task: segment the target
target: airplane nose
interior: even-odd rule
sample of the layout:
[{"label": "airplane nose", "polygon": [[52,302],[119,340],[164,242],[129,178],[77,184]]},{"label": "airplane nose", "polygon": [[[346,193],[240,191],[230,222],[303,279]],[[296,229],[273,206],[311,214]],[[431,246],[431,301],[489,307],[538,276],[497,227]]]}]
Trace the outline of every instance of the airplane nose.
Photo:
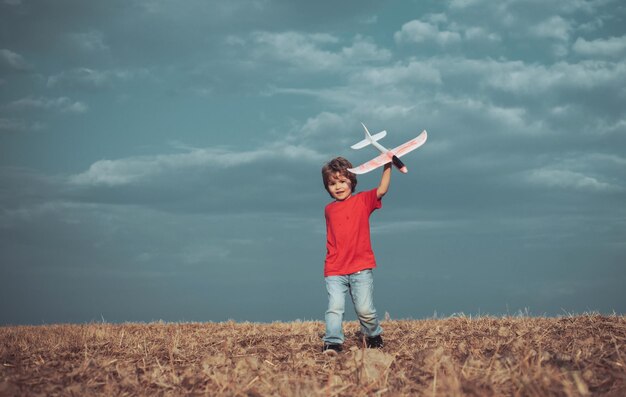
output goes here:
[{"label": "airplane nose", "polygon": [[392,158],[392,162],[396,168],[400,170],[403,173],[407,173],[408,171],[406,167],[402,161],[395,155],[393,155]]}]

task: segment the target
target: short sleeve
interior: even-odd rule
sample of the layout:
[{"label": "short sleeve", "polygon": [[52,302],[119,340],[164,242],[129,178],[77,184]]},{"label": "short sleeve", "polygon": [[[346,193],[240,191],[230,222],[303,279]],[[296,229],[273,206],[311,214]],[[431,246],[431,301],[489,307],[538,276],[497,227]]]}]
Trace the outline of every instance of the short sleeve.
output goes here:
[{"label": "short sleeve", "polygon": [[374,210],[382,208],[382,200],[377,197],[377,189],[373,189],[363,193],[365,203],[370,212],[374,211]]}]

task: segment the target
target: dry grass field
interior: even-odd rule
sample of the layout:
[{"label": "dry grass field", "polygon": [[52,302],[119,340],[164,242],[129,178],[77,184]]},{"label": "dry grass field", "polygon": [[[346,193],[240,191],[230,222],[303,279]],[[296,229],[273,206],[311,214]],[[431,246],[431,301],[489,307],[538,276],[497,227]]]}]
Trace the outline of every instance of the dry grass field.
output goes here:
[{"label": "dry grass field", "polygon": [[301,322],[264,324],[227,322],[221,323],[177,323],[119,324],[97,323],[78,325],[16,326],[0,327],[0,395],[53,396],[57,395],[158,396],[202,395],[249,396],[380,396],[409,395],[440,396],[626,396],[626,316],[583,315],[557,318],[529,317],[455,317],[443,319],[384,321],[386,347],[382,350],[362,349],[356,322],[345,323],[346,337],[345,351],[337,356],[320,353],[323,322]]}]

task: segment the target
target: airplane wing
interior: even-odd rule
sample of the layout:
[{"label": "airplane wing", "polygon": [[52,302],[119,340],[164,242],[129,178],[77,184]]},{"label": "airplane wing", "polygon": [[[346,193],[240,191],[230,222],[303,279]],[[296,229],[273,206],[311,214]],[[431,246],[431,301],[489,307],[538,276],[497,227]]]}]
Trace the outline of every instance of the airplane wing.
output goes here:
[{"label": "airplane wing", "polygon": [[[357,167],[348,169],[351,172],[355,174],[364,174],[392,161],[391,157],[388,153],[384,153]],[[427,139],[427,131],[423,130],[421,134],[416,137],[393,149],[390,152],[394,154],[395,156],[400,157],[416,149],[424,144]]]},{"label": "airplane wing", "polygon": [[392,153],[399,157],[400,157],[416,149],[425,143],[427,139],[427,134],[426,130],[423,130],[422,133],[415,138],[391,150]]},{"label": "airplane wing", "polygon": [[384,153],[365,163],[364,163],[357,167],[353,168],[350,168],[347,170],[355,174],[364,174],[385,164],[391,162],[392,159],[385,153]]}]

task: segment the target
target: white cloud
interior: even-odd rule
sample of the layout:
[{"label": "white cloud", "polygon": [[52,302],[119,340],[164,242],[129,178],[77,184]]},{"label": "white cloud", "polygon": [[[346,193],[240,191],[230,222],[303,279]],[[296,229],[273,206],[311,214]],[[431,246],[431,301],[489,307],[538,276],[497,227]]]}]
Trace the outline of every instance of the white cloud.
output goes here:
[{"label": "white cloud", "polygon": [[583,61],[578,63],[559,62],[548,66],[518,62],[491,63],[488,67],[491,73],[485,76],[487,84],[493,87],[507,91],[521,93],[539,93],[558,88],[570,88],[589,89],[601,86],[623,84],[626,79],[626,65],[622,63],[614,63],[599,61]]},{"label": "white cloud", "polygon": [[300,66],[306,69],[326,69],[333,68],[340,64],[340,55],[323,49],[319,46],[338,43],[338,39],[328,34],[317,34],[307,35],[295,32],[276,33],[262,32],[258,32],[253,35],[253,39],[258,46],[255,48],[255,52],[262,56],[268,56],[275,59]]},{"label": "white cloud", "polygon": [[578,31],[590,33],[590,32],[594,32],[600,29],[604,26],[604,18],[600,17],[597,17],[589,21],[578,25],[577,28]]},{"label": "white cloud", "polygon": [[437,24],[444,23],[448,22],[448,17],[443,13],[439,13],[435,14],[429,14],[424,17],[427,21],[433,24]]},{"label": "white cloud", "polygon": [[40,130],[44,128],[43,124],[39,122],[35,122],[19,119],[14,119],[0,118],[0,132],[18,132],[35,131]]},{"label": "white cloud", "polygon": [[58,87],[72,87],[101,88],[106,87],[117,81],[128,81],[135,78],[148,76],[149,72],[144,69],[130,70],[98,70],[82,67],[66,71],[50,76],[47,81],[47,87],[51,88]]},{"label": "white cloud", "polygon": [[397,43],[427,43],[432,42],[442,46],[468,40],[488,42],[500,42],[502,39],[500,35],[490,31],[486,26],[474,26],[461,23],[456,18],[451,20],[446,14],[428,14],[421,20],[414,20],[404,24],[400,30],[394,34],[394,38]]},{"label": "white cloud", "polygon": [[578,37],[573,46],[573,50],[577,53],[582,55],[589,56],[618,57],[622,57],[626,52],[626,36],[619,37],[612,37],[605,39],[599,39],[588,41],[583,38]]},{"label": "white cloud", "polygon": [[352,77],[353,81],[357,84],[371,84],[376,86],[387,85],[392,85],[410,83],[422,83],[441,84],[442,80],[440,71],[430,63],[426,62],[411,60],[405,65],[398,63],[396,65],[385,67],[372,67],[365,69]]},{"label": "white cloud", "polygon": [[597,121],[595,131],[599,134],[615,134],[626,135],[626,118],[622,118],[614,122],[608,122],[605,120],[600,119]]},{"label": "white cloud", "polygon": [[[279,33],[263,32],[257,32],[252,35],[252,40],[256,45],[253,51],[258,58],[268,58],[295,65],[302,70],[313,71],[339,69],[352,65],[374,61],[384,61],[390,58],[391,54],[388,50],[379,48],[373,43],[360,36],[356,37],[350,45],[341,47],[341,40],[333,35],[320,33],[306,34],[298,32],[283,32]],[[229,43],[237,43],[232,38]]]},{"label": "white cloud", "polygon": [[10,50],[6,49],[0,49],[0,69],[3,68],[15,71],[27,71],[32,69],[32,66],[27,63],[24,59],[23,56]]},{"label": "white cloud", "polygon": [[556,168],[545,167],[527,171],[525,175],[525,180],[530,183],[535,185],[556,188],[571,189],[585,191],[619,191],[623,190],[621,187],[601,180],[597,177],[592,176],[579,172]]},{"label": "white cloud", "polygon": [[227,35],[225,39],[224,38],[224,43],[231,46],[243,46],[246,44],[246,40],[244,38],[234,35]]},{"label": "white cloud", "polygon": [[444,45],[454,43],[461,41],[461,36],[459,33],[454,31],[440,30],[438,26],[418,20],[413,20],[403,25],[400,31],[396,32],[394,36],[395,41],[399,43],[420,43],[433,41],[440,45]]},{"label": "white cloud", "polygon": [[529,134],[536,133],[529,125],[526,119],[526,109],[519,107],[504,107],[488,102],[472,98],[458,98],[450,96],[440,96],[439,102],[448,106],[456,112],[462,111],[471,114],[479,114],[482,118],[495,122],[494,128],[509,127],[514,127],[513,131],[508,129],[505,132],[522,131]]},{"label": "white cloud", "polygon": [[70,177],[69,181],[74,184],[81,185],[94,185],[115,186],[126,185],[145,181],[163,174],[183,169],[211,167],[221,169],[225,169],[272,159],[281,158],[289,160],[306,161],[320,161],[324,158],[313,150],[306,147],[278,142],[256,150],[239,152],[218,148],[196,148],[184,153],[129,157],[115,160],[101,160],[92,164],[87,171]]},{"label": "white cloud", "polygon": [[268,94],[282,94],[311,96],[323,102],[327,105],[331,104],[344,109],[345,113],[341,118],[350,121],[344,121],[344,129],[353,127],[355,120],[371,120],[375,119],[386,120],[406,116],[417,106],[415,97],[411,102],[411,92],[404,92],[403,88],[391,87],[380,91],[379,87],[352,81],[350,85],[330,88],[316,89],[275,88]]},{"label": "white cloud", "polygon": [[[343,130],[354,127],[355,120],[370,120],[389,115],[391,110],[395,110],[394,114],[398,115],[400,110],[404,110],[408,107],[404,105],[396,105],[397,102],[407,103],[402,101],[398,97],[405,98],[405,94],[394,89],[387,89],[382,92],[377,91],[378,87],[371,87],[361,84],[350,84],[352,85],[317,89],[281,88],[273,89],[270,94],[302,95],[312,97],[322,102],[327,106],[337,107],[342,109],[345,113],[339,117],[345,120]],[[332,145],[331,141],[326,141],[325,146]]]},{"label": "white cloud", "polygon": [[147,14],[157,15],[162,18],[169,18],[180,21],[187,20],[192,16],[201,18],[205,21],[213,22],[217,20],[231,19],[239,17],[247,11],[253,13],[266,9],[271,3],[267,0],[232,0],[225,2],[208,3],[203,0],[193,0],[182,2],[174,0],[143,0],[135,5]]},{"label": "white cloud", "polygon": [[345,62],[354,62],[385,61],[391,59],[391,54],[388,50],[380,48],[373,43],[360,36],[357,36],[352,45],[348,47],[344,47],[341,49],[341,53]]},{"label": "white cloud", "polygon": [[412,112],[413,112],[416,106],[406,105],[386,105],[382,105],[376,106],[370,109],[370,113],[374,118],[383,120],[391,120],[399,118],[404,118],[408,116]]},{"label": "white cloud", "polygon": [[188,265],[205,264],[215,263],[216,259],[222,261],[231,255],[231,251],[223,245],[208,245],[204,243],[197,245],[191,245],[183,248],[182,252],[179,254],[181,262]]},{"label": "white cloud", "polygon": [[323,112],[315,116],[308,118],[300,129],[300,133],[298,138],[307,138],[311,137],[316,138],[326,135],[330,136],[335,135],[346,128],[346,122],[343,117],[335,113],[327,112]]},{"label": "white cloud", "polygon": [[[608,107],[606,117],[597,113],[598,103],[584,99],[590,95],[608,101],[619,97],[618,89],[626,84],[626,63],[584,60],[576,63],[560,62],[545,65],[541,64],[483,58],[477,60],[458,57],[436,56],[424,60],[410,60],[386,66],[367,66],[349,75],[344,84],[314,88],[277,88],[272,90],[272,94],[304,95],[313,97],[338,120],[328,130],[349,130],[357,121],[379,120],[387,129],[398,123],[422,122],[426,119],[455,130],[465,126],[501,136],[532,137],[543,135],[556,136],[567,133],[571,138],[571,127],[576,128],[576,140],[583,135],[607,136],[624,132],[623,124],[616,124],[622,117]],[[597,124],[605,118],[606,124]],[[332,136],[318,132],[319,136]]]},{"label": "white cloud", "polygon": [[377,23],[378,21],[378,17],[377,15],[373,15],[371,16],[365,17],[361,17],[359,20],[360,23],[368,25],[372,25]]},{"label": "white cloud", "polygon": [[563,57],[567,55],[569,51],[569,40],[572,29],[571,23],[560,16],[553,16],[529,28],[530,35],[542,40],[547,39],[551,41],[545,43],[550,47],[554,55],[559,57]]},{"label": "white cloud", "polygon": [[78,68],[70,71],[65,71],[49,77],[47,83],[47,87],[53,87],[61,85],[73,85],[77,84],[98,87],[104,86],[108,79],[105,73],[95,70],[87,68]]},{"label": "white cloud", "polygon": [[79,101],[71,103],[62,109],[63,112],[74,113],[84,113],[88,110],[88,106],[82,102]]},{"label": "white cloud", "polygon": [[499,34],[487,31],[484,27],[468,27],[465,31],[465,37],[469,40],[482,40],[494,42],[500,42],[502,39]]},{"label": "white cloud", "polygon": [[570,14],[579,11],[590,13],[594,11],[594,8],[605,5],[607,1],[601,0],[597,1],[579,0],[555,0],[548,2],[541,0],[503,0],[495,4],[489,0],[452,0],[449,7],[453,10],[463,10],[472,7],[484,6],[485,11],[489,11],[489,6],[491,9],[508,10],[523,7],[528,9],[532,7],[541,10],[551,10],[555,12]]},{"label": "white cloud", "polygon": [[623,156],[612,153],[592,152],[583,152],[581,153],[556,154],[551,156],[551,163],[521,172],[516,180],[521,180],[532,185],[548,188],[570,190],[585,192],[605,192],[609,193],[626,191],[625,181],[621,176],[626,166],[626,160]]},{"label": "white cloud", "polygon": [[100,52],[109,50],[109,46],[105,42],[104,38],[104,34],[100,31],[96,30],[92,30],[87,32],[72,33],[68,35],[70,42],[77,46],[79,48],[85,51],[90,52]]},{"label": "white cloud", "polygon": [[371,228],[373,234],[392,234],[413,233],[421,231],[436,232],[438,231],[443,232],[450,230],[463,230],[471,225],[471,222],[466,220],[444,220],[413,220],[391,221],[380,221],[372,225]]},{"label": "white cloud", "polygon": [[[592,162],[598,166],[602,166],[615,167],[615,169],[626,169],[626,158],[611,154],[597,153],[592,153],[587,155],[584,159],[590,162]],[[621,123],[624,128],[626,125],[626,121],[622,120]]]},{"label": "white cloud", "polygon": [[10,103],[8,107],[15,110],[26,110],[30,109],[49,110],[54,110],[66,113],[85,113],[88,109],[87,105],[79,101],[73,101],[66,97],[51,98],[41,97],[37,98],[27,97]]},{"label": "white cloud", "polygon": [[564,41],[570,40],[571,23],[559,16],[554,16],[531,27],[530,31],[534,36],[542,38],[554,39]]},{"label": "white cloud", "polygon": [[452,0],[450,4],[450,8],[455,9],[462,9],[477,5],[485,1],[483,0]]}]

